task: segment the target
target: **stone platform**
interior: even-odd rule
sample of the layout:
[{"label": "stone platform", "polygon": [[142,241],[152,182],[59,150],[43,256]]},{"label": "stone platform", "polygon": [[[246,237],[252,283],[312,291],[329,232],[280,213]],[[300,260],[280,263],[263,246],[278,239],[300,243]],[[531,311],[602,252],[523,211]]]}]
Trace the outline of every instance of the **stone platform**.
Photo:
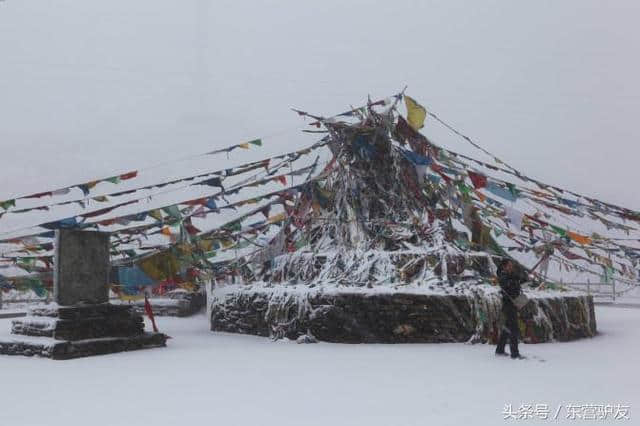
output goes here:
[{"label": "stone platform", "polygon": [[166,346],[167,336],[161,333],[145,333],[143,319],[129,306],[121,306],[104,303],[86,305],[34,308],[29,311],[28,316],[12,321],[11,333],[15,336],[0,342],[0,354],[17,355],[36,355],[57,359],[66,359],[134,350]]},{"label": "stone platform", "polygon": [[[308,331],[319,340],[340,343],[425,343],[448,342],[496,342],[500,327],[501,298],[497,292],[473,292],[465,294],[425,294],[406,292],[333,291],[329,293],[308,291],[303,293],[281,289],[247,290],[239,287],[235,290],[224,287],[220,293],[214,290],[210,298],[211,330],[295,339]],[[525,343],[537,343],[553,341],[565,341],[594,336],[597,331],[592,297],[558,292],[533,292],[530,303],[520,312],[521,337]]]},{"label": "stone platform", "polygon": [[[180,292],[172,292],[162,297],[155,297],[148,299],[151,305],[155,316],[189,317],[195,314],[202,310],[206,304],[205,295],[200,293]],[[122,301],[117,300],[111,303],[128,306],[133,306],[136,312],[140,314],[144,314],[144,300],[132,302]]]}]

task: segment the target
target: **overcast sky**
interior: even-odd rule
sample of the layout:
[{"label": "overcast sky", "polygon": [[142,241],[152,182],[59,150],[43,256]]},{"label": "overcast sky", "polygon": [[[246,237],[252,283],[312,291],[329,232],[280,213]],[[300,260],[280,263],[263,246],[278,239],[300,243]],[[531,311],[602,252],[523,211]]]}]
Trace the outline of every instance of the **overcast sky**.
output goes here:
[{"label": "overcast sky", "polygon": [[[271,1],[257,2],[190,0],[5,0],[0,6],[0,199],[47,190],[261,137],[266,146],[245,155],[263,157],[313,143],[313,139],[296,131],[305,124],[288,108],[296,107],[328,116],[364,101],[369,93],[374,98],[385,97],[409,86],[406,92],[490,150],[534,178],[640,210],[638,155],[640,103],[640,2],[636,1],[383,1]],[[436,122],[427,121],[425,131],[446,147],[467,152],[463,142],[438,131]],[[190,165],[182,163],[162,173],[183,173]],[[235,157],[228,161],[244,162],[248,157]]]}]

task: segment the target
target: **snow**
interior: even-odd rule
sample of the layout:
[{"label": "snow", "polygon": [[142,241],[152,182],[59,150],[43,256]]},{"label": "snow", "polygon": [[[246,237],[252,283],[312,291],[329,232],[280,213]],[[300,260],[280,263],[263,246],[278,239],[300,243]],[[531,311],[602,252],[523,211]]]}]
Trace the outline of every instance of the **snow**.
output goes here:
[{"label": "snow", "polygon": [[[630,406],[631,425],[637,416],[634,410],[639,404],[637,361],[640,356],[640,330],[635,326],[640,318],[640,310],[597,306],[596,311],[600,336],[569,343],[523,345],[522,351],[530,359],[518,361],[494,357],[493,346],[456,344],[366,345],[327,344],[301,345],[292,341],[274,342],[264,338],[209,332],[205,315],[188,318],[156,318],[160,329],[173,337],[165,348],[65,361],[17,357],[2,357],[0,363],[0,416],[3,425],[129,425],[142,424],[167,425],[186,424],[265,425],[458,425],[464,423],[493,426],[502,422],[504,405],[545,403],[553,410],[560,404],[622,404]],[[10,320],[0,320],[0,338],[5,338],[10,328]],[[571,424],[564,409],[558,417]]]}]

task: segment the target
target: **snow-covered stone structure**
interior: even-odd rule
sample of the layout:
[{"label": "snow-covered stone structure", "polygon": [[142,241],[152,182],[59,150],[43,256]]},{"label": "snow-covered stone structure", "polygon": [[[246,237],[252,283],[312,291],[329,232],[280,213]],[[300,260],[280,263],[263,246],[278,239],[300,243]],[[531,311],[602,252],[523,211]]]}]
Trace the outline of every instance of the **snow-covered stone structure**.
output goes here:
[{"label": "snow-covered stone structure", "polygon": [[41,356],[59,360],[166,346],[167,335],[157,332],[145,332],[143,319],[131,306],[113,305],[108,302],[109,234],[104,233],[70,230],[58,230],[56,234],[56,268],[54,282],[55,303],[51,306],[30,308],[27,316],[12,321],[12,338],[0,341],[0,354],[9,355]]},{"label": "snow-covered stone structure", "polygon": [[[352,121],[314,117],[324,126],[331,157],[322,171],[308,179],[292,204],[286,205],[287,222],[269,244],[237,261],[231,278],[217,279],[208,289],[208,306],[212,329],[292,339],[308,332],[323,341],[342,342],[434,342],[493,341],[497,336],[501,302],[495,279],[495,262],[508,255],[486,230],[469,189],[452,180],[439,160],[446,154],[394,112],[400,96],[383,103],[384,111],[377,112],[380,103],[341,114]],[[592,298],[585,295],[529,288],[531,301],[521,315],[524,342],[567,340],[595,335],[596,325]]]}]

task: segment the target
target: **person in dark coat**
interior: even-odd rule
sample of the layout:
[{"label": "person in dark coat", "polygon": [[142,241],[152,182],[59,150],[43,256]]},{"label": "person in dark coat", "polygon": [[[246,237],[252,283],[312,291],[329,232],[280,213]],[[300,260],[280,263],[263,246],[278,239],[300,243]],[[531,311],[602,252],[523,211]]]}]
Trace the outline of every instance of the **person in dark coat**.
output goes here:
[{"label": "person in dark coat", "polygon": [[518,318],[518,311],[513,300],[521,294],[521,284],[526,281],[526,272],[511,259],[505,259],[500,264],[497,271],[498,280],[501,288],[502,298],[502,325],[496,351],[496,355],[506,355],[505,348],[507,341],[509,341],[510,351],[510,356],[514,359],[521,358],[518,348],[519,331]]}]

